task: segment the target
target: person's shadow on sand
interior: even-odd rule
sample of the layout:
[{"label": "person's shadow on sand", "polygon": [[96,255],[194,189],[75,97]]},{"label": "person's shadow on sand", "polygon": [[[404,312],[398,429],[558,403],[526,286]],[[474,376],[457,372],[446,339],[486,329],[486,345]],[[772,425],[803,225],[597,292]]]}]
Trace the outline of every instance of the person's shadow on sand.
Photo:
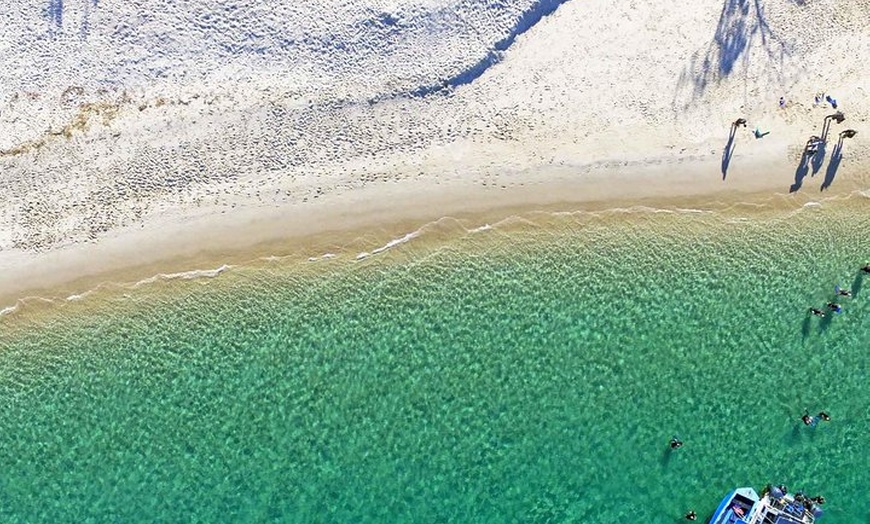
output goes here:
[{"label": "person's shadow on sand", "polygon": [[722,180],[726,179],[728,169],[736,146],[734,142],[738,125],[738,122],[732,123],[728,140],[723,150],[721,165]]},{"label": "person's shadow on sand", "polygon": [[816,152],[812,156],[811,160],[812,172],[812,176],[815,176],[820,170],[824,162],[826,154],[826,142],[823,138],[818,144]]},{"label": "person's shadow on sand", "polygon": [[827,168],[825,178],[821,186],[820,191],[823,191],[831,185],[835,178],[840,164],[842,160],[842,152],[843,138],[841,137],[838,141],[832,152],[831,158]]},{"label": "person's shadow on sand", "polygon": [[792,193],[798,191],[801,187],[804,179],[807,175],[809,171],[809,160],[807,151],[805,150],[802,154],[799,165],[795,171],[794,182],[790,187],[789,192]]}]

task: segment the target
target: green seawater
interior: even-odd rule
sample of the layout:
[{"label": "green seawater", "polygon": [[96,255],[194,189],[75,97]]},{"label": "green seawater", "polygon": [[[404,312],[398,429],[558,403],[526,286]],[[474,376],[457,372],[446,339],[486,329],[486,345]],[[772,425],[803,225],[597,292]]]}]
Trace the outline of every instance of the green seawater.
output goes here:
[{"label": "green seawater", "polygon": [[[865,197],[778,212],[748,208],[714,212],[615,211],[596,214],[536,214],[479,232],[427,231],[409,242],[357,262],[351,252],[312,264],[276,260],[232,269],[213,279],[178,280],[100,292],[35,314],[25,309],[0,320],[0,522],[405,522],[674,523],[690,508],[706,519],[731,488],[776,483],[828,498],[822,523],[870,523],[870,275],[863,281],[857,268],[870,261],[870,215]],[[844,312],[821,319],[809,316],[806,309],[833,300],[835,284],[853,289],[853,298],[840,298]],[[799,419],[804,410],[829,412],[833,420],[808,428]],[[667,443],[676,434],[686,443],[672,452]]]}]

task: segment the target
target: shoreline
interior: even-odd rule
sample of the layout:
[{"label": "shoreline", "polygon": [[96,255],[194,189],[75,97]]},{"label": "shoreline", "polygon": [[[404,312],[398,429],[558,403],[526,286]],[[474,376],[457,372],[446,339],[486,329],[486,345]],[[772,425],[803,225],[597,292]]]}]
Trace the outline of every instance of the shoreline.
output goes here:
[{"label": "shoreline", "polygon": [[[667,11],[657,4],[565,3],[517,36],[498,61],[468,83],[425,96],[394,96],[399,86],[426,87],[431,79],[450,78],[452,60],[441,62],[412,26],[395,26],[421,60],[375,61],[362,68],[341,62],[328,78],[310,74],[322,70],[322,49],[301,62],[305,67],[267,71],[258,65],[193,77],[154,78],[150,65],[140,83],[121,80],[109,91],[84,81],[101,76],[82,66],[80,75],[59,74],[55,62],[43,62],[47,75],[43,86],[9,84],[2,107],[0,234],[0,312],[25,297],[73,296],[104,282],[131,281],[204,267],[210,270],[263,256],[290,254],[304,258],[351,247],[368,252],[446,216],[474,226],[535,210],[590,211],[638,206],[723,209],[740,202],[796,208],[804,204],[870,188],[870,148],[867,143],[866,65],[853,59],[868,50],[868,3],[845,3],[833,18],[822,3],[779,2],[749,10],[711,0]],[[440,49],[462,61],[488,55],[504,30],[493,26],[490,37],[469,47]],[[809,136],[827,138],[811,162],[803,154]],[[108,17],[88,29],[107,36],[117,34]],[[179,67],[207,65],[201,52],[179,60]],[[363,45],[360,58],[400,57]],[[356,28],[357,12],[337,10],[335,14]],[[69,57],[86,65],[96,48]],[[856,129],[858,136],[837,143],[839,132]],[[830,124],[834,110],[844,112],[845,122]],[[130,55],[118,40],[117,58]],[[738,117],[748,121],[745,127],[731,127]],[[485,25],[467,26],[479,37]],[[263,60],[278,65],[281,54]],[[823,178],[832,188],[820,193]],[[114,78],[115,64],[104,73]]]},{"label": "shoreline", "polygon": [[712,158],[675,163],[608,166],[577,175],[578,168],[547,166],[514,174],[524,182],[492,189],[470,181],[439,182],[425,179],[381,184],[324,196],[322,202],[275,207],[243,208],[231,212],[210,208],[193,215],[188,210],[147,220],[139,228],[127,227],[90,244],[66,246],[43,253],[0,253],[0,269],[6,274],[0,289],[0,312],[12,312],[22,303],[37,300],[66,300],[111,283],[133,283],[161,277],[181,276],[189,272],[220,272],[228,266],[246,264],[268,257],[295,257],[309,261],[337,251],[355,250],[359,253],[384,250],[413,232],[449,217],[470,229],[513,217],[539,212],[592,212],[636,208],[720,211],[744,204],[767,209],[795,210],[811,202],[842,198],[865,189],[858,181],[839,180],[834,190],[810,195],[807,191],[791,194],[781,191],[785,184],[782,176],[772,174],[775,163],[763,162],[754,163],[752,171],[769,174],[728,181],[719,179]]}]

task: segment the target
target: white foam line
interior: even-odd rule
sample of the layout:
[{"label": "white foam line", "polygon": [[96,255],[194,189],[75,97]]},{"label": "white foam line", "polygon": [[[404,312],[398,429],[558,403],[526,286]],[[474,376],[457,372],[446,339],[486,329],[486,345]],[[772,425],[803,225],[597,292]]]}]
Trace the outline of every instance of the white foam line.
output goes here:
[{"label": "white foam line", "polygon": [[487,223],[488,224],[469,230],[468,233],[475,233],[487,231],[494,229],[492,228],[494,227]]},{"label": "white foam line", "polygon": [[710,214],[713,212],[710,210],[697,209],[689,208],[677,208],[677,211],[681,213],[700,214]]},{"label": "white foam line", "polygon": [[2,309],[0,309],[0,317],[11,314],[18,310],[18,304],[14,304],[16,305],[9,306]]},{"label": "white foam line", "polygon": [[391,240],[386,244],[369,252],[361,252],[356,256],[356,260],[360,260],[369,257],[369,256],[378,254],[390,249],[398,245],[403,244],[415,238],[420,235],[422,228],[409,233],[399,238]]},{"label": "white foam line", "polygon": [[318,257],[309,257],[308,260],[310,262],[316,262],[318,261],[331,259],[337,257],[337,255],[332,253],[326,253]]},{"label": "white foam line", "polygon": [[88,291],[78,294],[74,294],[69,296],[64,300],[68,301],[77,301],[82,299],[86,297],[92,293],[92,291]]},{"label": "white foam line", "polygon": [[378,254],[398,245],[405,243],[420,235],[420,230],[418,230],[407,234],[400,238],[392,240],[385,245],[379,248],[374,249],[370,254]]},{"label": "white foam line", "polygon": [[171,280],[180,279],[187,280],[199,278],[214,278],[231,267],[228,265],[223,265],[218,268],[209,270],[193,270],[182,272],[166,274],[162,273],[139,281],[134,284],[133,287],[137,287],[141,285],[155,282],[161,280]]}]

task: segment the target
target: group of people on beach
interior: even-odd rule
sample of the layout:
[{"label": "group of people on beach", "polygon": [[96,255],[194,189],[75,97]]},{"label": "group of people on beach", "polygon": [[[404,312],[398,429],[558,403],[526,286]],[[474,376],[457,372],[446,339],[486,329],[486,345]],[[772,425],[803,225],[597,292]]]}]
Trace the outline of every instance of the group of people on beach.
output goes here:
[{"label": "group of people on beach", "polygon": [[[838,103],[836,99],[822,92],[817,92],[815,97],[813,105],[817,107],[829,104],[836,112],[825,117],[823,127],[820,135],[812,135],[806,143],[801,159],[801,163],[796,172],[796,181],[790,190],[795,191],[800,187],[802,175],[808,167],[810,161],[815,161],[819,165],[813,165],[814,175],[824,160],[824,146],[827,142],[831,123],[842,124],[846,118],[843,112],[838,109]],[[728,168],[733,150],[733,141],[736,129],[740,127],[747,128],[747,119],[742,117],[732,121],[731,133],[723,155],[723,180]],[[839,133],[839,141],[835,150],[838,159],[844,139],[856,137],[857,131],[853,129],[847,129]],[[760,139],[768,135],[771,131],[765,131],[756,125],[753,134],[756,139]],[[823,190],[829,186],[837,169],[830,170],[822,187]],[[779,107],[784,110],[787,104],[784,96],[779,99]],[[817,154],[821,154],[822,158],[817,158]],[[838,166],[839,162],[830,165]]]}]

